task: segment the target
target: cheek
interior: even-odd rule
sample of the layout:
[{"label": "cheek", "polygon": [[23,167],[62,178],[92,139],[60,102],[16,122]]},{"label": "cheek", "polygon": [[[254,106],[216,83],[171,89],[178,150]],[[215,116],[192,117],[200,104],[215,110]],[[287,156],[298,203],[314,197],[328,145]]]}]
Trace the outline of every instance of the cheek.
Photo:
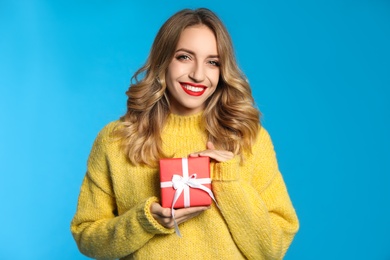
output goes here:
[{"label": "cheek", "polygon": [[165,75],[166,81],[167,81],[171,80],[172,76],[172,70],[173,72],[172,65],[170,64],[167,69]]},{"label": "cheek", "polygon": [[220,75],[220,71],[218,70],[214,70],[216,71],[212,71],[210,74],[210,78],[209,76],[211,83],[212,81],[213,86],[217,86],[219,81]]},{"label": "cheek", "polygon": [[172,62],[169,66],[168,68],[167,75],[168,75],[172,78],[170,79],[175,79],[181,76],[186,73],[185,68],[186,67],[181,64],[176,62]]}]

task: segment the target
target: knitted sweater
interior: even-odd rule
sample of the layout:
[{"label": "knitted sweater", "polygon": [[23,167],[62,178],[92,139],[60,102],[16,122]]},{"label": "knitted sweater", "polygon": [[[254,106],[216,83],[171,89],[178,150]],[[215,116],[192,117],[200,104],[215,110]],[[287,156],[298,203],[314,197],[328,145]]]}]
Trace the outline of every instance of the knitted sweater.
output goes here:
[{"label": "knitted sweater", "polygon": [[[129,162],[119,146],[119,141],[110,136],[118,121],[109,124],[99,133],[95,141],[88,161],[87,172],[82,184],[76,213],[71,224],[71,230],[81,252],[90,257],[101,259],[216,259],[282,259],[298,229],[298,220],[277,165],[276,157],[270,137],[265,129],[261,128],[255,143],[252,148],[252,154],[246,154],[242,164],[237,156],[226,162],[211,162],[212,188],[219,207],[214,204],[198,216],[179,225],[183,238],[178,237],[172,229],[168,229],[159,224],[150,213],[151,203],[159,201],[160,189],[158,169],[145,166],[135,166]],[[205,150],[207,137],[201,123],[201,114],[182,116],[171,114],[162,132],[163,148],[164,152],[175,157],[185,157],[192,152]]]}]

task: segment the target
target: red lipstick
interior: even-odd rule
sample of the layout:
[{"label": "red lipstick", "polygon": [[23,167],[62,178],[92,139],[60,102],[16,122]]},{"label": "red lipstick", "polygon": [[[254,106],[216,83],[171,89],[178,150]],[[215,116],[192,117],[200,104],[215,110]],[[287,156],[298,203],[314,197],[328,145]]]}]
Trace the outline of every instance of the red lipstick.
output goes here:
[{"label": "red lipstick", "polygon": [[188,95],[195,96],[200,96],[204,93],[207,88],[205,85],[193,83],[187,82],[180,82],[180,84],[183,89]]}]

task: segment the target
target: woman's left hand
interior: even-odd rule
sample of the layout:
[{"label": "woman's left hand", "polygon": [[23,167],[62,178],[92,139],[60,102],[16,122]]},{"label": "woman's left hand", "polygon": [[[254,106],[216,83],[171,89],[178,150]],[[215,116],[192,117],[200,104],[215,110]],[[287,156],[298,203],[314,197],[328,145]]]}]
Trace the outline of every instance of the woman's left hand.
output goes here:
[{"label": "woman's left hand", "polygon": [[216,150],[214,145],[213,143],[209,141],[206,146],[207,148],[208,149],[200,152],[198,152],[192,153],[188,156],[193,157],[207,156],[219,162],[223,162],[233,159],[234,155],[232,152],[223,150]]}]

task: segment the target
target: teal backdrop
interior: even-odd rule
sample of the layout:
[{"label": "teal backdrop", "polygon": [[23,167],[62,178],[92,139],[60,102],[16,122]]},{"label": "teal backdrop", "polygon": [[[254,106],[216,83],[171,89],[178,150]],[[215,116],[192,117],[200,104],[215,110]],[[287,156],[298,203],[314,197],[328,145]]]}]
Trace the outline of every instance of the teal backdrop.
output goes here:
[{"label": "teal backdrop", "polygon": [[79,253],[69,230],[70,222],[75,211],[80,185],[85,172],[87,159],[93,140],[104,125],[125,113],[126,99],[125,93],[132,75],[145,61],[157,30],[170,15],[183,8],[207,7],[215,11],[225,23],[232,36],[239,65],[249,79],[257,105],[263,113],[262,122],[272,136],[281,170],[300,220],[301,227],[285,258],[291,260],[366,259],[390,260],[390,137],[390,2],[386,0],[350,0],[202,1],[98,1],[0,0],[0,225],[0,260],[31,259],[88,259]]}]

